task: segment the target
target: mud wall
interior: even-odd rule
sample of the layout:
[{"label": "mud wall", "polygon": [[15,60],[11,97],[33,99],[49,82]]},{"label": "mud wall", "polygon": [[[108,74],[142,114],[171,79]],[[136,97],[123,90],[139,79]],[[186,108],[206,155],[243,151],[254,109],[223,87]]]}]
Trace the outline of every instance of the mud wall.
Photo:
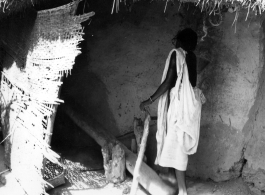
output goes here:
[{"label": "mud wall", "polygon": [[[264,106],[265,108],[264,100],[265,86],[264,82],[265,76],[265,70],[264,65],[261,74],[259,78],[259,83],[257,95],[255,99],[255,102],[249,113],[249,118],[243,129],[243,132],[245,136],[244,156],[246,163],[243,168],[242,172],[242,176],[249,185],[253,192],[257,194],[265,194],[265,156],[264,152],[265,146],[265,113]],[[264,38],[265,30],[265,24],[262,20],[262,24],[260,40],[260,61],[261,65],[264,64],[264,46],[265,42]]]},{"label": "mud wall", "polygon": [[[242,176],[252,190],[258,194],[264,192],[264,165],[265,155],[263,154],[264,140],[264,103],[263,99],[264,87],[264,29],[263,18],[252,13],[248,14],[248,20],[246,20],[247,10],[240,10],[238,19],[235,20],[236,13],[231,13],[224,11],[222,15],[222,21],[219,26],[214,26],[209,23],[215,18],[197,12],[195,7],[193,13],[182,10],[184,16],[181,25],[186,26],[190,26],[197,30],[201,36],[196,53],[198,58],[198,85],[204,92],[208,102],[203,107],[201,125],[201,132],[198,152],[190,157],[187,175],[194,177],[199,177],[205,179],[209,178],[215,181],[223,181]],[[194,23],[194,13],[199,15]]]},{"label": "mud wall", "polygon": [[[103,125],[107,130],[115,135],[121,135],[132,130],[133,121],[134,117],[144,117],[139,108],[140,102],[148,98],[155,91],[159,84],[164,67],[165,60],[169,52],[173,47],[171,40],[177,31],[180,19],[177,14],[178,6],[169,3],[167,7],[167,12],[163,14],[165,2],[155,2],[139,1],[132,7],[131,12],[121,8],[120,13],[111,15],[109,10],[105,13],[103,18],[101,18],[102,12],[94,16],[90,25],[86,27],[85,33],[86,44],[82,44],[82,55],[77,57],[75,66],[71,77],[67,78],[64,83],[62,94],[75,100],[91,115]],[[152,115],[156,115],[157,102],[150,107]]]}]

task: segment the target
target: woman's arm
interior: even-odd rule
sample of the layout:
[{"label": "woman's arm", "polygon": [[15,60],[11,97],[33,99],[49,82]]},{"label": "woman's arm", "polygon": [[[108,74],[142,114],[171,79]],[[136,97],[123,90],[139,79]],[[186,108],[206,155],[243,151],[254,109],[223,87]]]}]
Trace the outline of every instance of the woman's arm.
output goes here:
[{"label": "woman's arm", "polygon": [[144,101],[140,104],[140,109],[143,110],[144,108],[152,103],[168,90],[172,88],[174,86],[176,79],[177,81],[176,64],[176,53],[175,51],[171,54],[169,67],[166,78],[164,81],[158,88],[153,95],[150,96],[150,98]]},{"label": "woman's arm", "polygon": [[196,56],[193,52],[189,51],[186,56],[187,68],[188,66],[189,79],[192,86],[193,87],[195,87],[197,83],[197,61]]}]

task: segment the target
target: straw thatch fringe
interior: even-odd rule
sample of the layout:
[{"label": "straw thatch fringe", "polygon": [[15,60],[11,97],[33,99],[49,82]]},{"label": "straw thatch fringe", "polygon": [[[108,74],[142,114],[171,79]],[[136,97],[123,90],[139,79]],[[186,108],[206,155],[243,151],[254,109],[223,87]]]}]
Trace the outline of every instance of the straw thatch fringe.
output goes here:
[{"label": "straw thatch fringe", "polygon": [[[58,98],[59,89],[62,84],[61,79],[65,74],[67,75],[73,67],[75,57],[81,52],[77,45],[82,41],[83,29],[80,23],[87,20],[95,14],[93,12],[78,16],[74,16],[75,10],[79,1],[77,1],[60,7],[48,10],[38,12],[33,30],[29,40],[29,50],[26,59],[24,68],[18,69],[14,65],[9,69],[4,69],[1,82],[2,102],[1,108],[10,110],[7,123],[9,123],[9,130],[5,140],[11,141],[11,160],[10,167],[13,175],[27,194],[32,195],[45,194],[45,186],[47,182],[43,180],[41,169],[42,169],[44,157],[55,163],[59,164],[59,155],[52,151],[50,147],[47,143],[47,139],[51,134],[48,129],[48,120],[55,110],[55,106],[64,101]],[[10,109],[6,106],[10,104]]]},{"label": "straw thatch fringe", "polygon": [[[238,11],[241,9],[246,9],[255,11],[257,15],[262,13],[265,9],[265,0],[254,0],[256,1],[250,0],[179,0],[181,4],[182,3],[193,3],[197,6],[201,8],[201,11],[206,11],[209,15],[219,13],[221,8],[222,10],[223,6],[225,6],[229,9],[234,11]],[[116,13],[118,13],[119,9],[119,4],[123,2],[126,6],[126,0],[113,0],[113,4],[111,13],[113,13],[116,7]],[[169,1],[175,2],[174,1],[176,0],[162,0],[165,1],[165,5],[164,12],[166,11],[167,5]],[[134,2],[133,3],[137,1],[138,0],[131,0]],[[154,0],[150,0],[151,3]]]}]

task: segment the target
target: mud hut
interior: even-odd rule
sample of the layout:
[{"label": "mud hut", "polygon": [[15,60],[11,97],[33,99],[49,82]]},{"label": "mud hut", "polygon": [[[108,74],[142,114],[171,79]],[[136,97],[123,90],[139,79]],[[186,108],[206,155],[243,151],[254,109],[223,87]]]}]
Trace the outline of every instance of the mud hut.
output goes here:
[{"label": "mud hut", "polygon": [[[103,158],[101,154],[101,148],[107,138],[117,140],[131,150],[131,140],[135,138],[133,125],[135,117],[144,119],[139,109],[140,102],[150,96],[159,85],[164,66],[165,60],[172,46],[171,39],[179,29],[186,27],[192,27],[199,35],[199,41],[196,51],[198,67],[198,80],[197,84],[203,91],[207,99],[202,111],[201,130],[198,152],[190,157],[187,173],[187,177],[214,181],[216,185],[231,181],[240,180],[249,191],[245,193],[265,194],[265,176],[264,131],[265,123],[263,118],[265,114],[263,97],[264,93],[264,26],[263,1],[121,1],[117,0],[105,1],[87,1],[80,2],[77,11],[79,15],[95,12],[95,16],[83,23],[84,41],[76,41],[74,47],[80,46],[81,55],[73,54],[69,65],[74,65],[71,74],[66,78],[65,73],[73,67],[64,68],[56,71],[63,72],[60,77],[56,76],[58,84],[54,85],[54,95],[47,97],[53,106],[44,121],[55,120],[51,142],[51,149],[63,156],[71,157],[72,161],[88,164],[93,161],[90,170],[103,169]],[[67,4],[70,1],[20,1],[2,1],[1,25],[6,25],[2,28],[7,30],[1,31],[2,49],[2,67],[11,71],[15,67],[24,74],[36,76],[31,72],[25,72],[28,54],[32,53],[32,44],[35,40],[29,35],[34,34],[38,20],[38,11],[50,9]],[[151,119],[146,151],[147,165],[155,171],[167,171],[153,164],[156,153],[156,128],[157,102],[150,106]],[[7,86],[11,86],[10,81],[3,70],[2,77]],[[59,25],[56,23],[43,31],[50,32]],[[220,189],[211,187],[212,193],[226,193]],[[43,23],[39,22],[39,28],[43,28]],[[58,104],[59,100],[64,100],[64,104]],[[40,122],[35,122],[42,126],[43,116]],[[57,110],[56,117],[50,117]],[[9,43],[2,38],[9,38]],[[26,81],[19,81],[23,86]],[[44,99],[49,94],[42,94]],[[84,189],[83,185],[75,188]],[[24,43],[20,40],[31,40]],[[18,148],[21,142],[16,141]],[[8,138],[4,143],[8,146]],[[5,154],[13,154],[9,150]],[[28,140],[27,135],[22,141]],[[3,140],[8,135],[4,133]],[[105,139],[100,141],[100,135]],[[233,190],[231,194],[238,194]],[[39,61],[34,64],[43,64]],[[9,60],[6,56],[12,56]],[[13,65],[14,60],[17,64]]]}]

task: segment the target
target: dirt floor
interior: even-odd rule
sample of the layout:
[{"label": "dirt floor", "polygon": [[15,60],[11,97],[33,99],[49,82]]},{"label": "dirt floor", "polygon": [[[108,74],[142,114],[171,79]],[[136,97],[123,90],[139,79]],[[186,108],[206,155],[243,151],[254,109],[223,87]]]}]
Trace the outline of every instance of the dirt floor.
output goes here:
[{"label": "dirt floor", "polygon": [[[99,185],[96,186],[95,184],[90,184],[84,185],[78,189],[66,179],[66,184],[60,186],[48,192],[51,195],[81,195],[86,194],[101,195],[108,195],[112,194],[119,195],[129,194],[132,181],[132,176],[127,172],[127,178],[122,184],[117,184],[107,183],[105,179],[103,171],[89,171],[85,174],[88,176],[87,180],[92,180]],[[250,195],[251,193],[245,183],[241,179],[237,179],[227,182],[217,183],[210,181],[204,181],[196,179],[187,178],[188,195]],[[137,195],[148,195],[149,193],[147,192],[140,186],[137,192]],[[165,184],[166,183],[170,185],[176,186],[176,181],[171,181],[165,180]],[[75,153],[78,156],[71,156],[75,158],[80,158],[80,160],[87,155]],[[98,166],[98,163],[90,161],[93,165],[90,164],[89,168]],[[68,159],[72,159],[71,157]]]},{"label": "dirt floor", "polygon": [[[237,180],[230,182],[229,182],[222,184],[216,184],[211,182],[207,182],[195,181],[190,180],[189,182],[188,189],[188,195],[244,195],[251,194],[244,185],[241,180]],[[126,180],[125,184],[121,187],[120,186],[116,186],[113,184],[108,184],[108,185],[104,187],[99,189],[75,190],[65,190],[67,189],[62,187],[50,193],[52,195],[66,194],[73,195],[83,195],[87,194],[100,195],[109,195],[113,194],[118,195],[129,194],[129,187],[131,183],[131,180]],[[143,190],[145,189],[138,189],[137,194],[138,195],[142,195],[149,194]]]},{"label": "dirt floor", "polygon": [[[101,151],[100,147],[92,140],[90,140],[90,144],[84,147],[79,144],[73,143],[67,147],[62,148],[60,147],[55,148],[56,151],[60,153],[64,160],[73,165],[74,166],[69,166],[69,172],[73,171],[71,175],[75,174],[81,176],[82,178],[70,178],[66,173],[66,183],[53,189],[47,192],[51,195],[83,195],[87,194],[100,195],[122,195],[130,193],[130,188],[132,181],[132,175],[127,171],[127,178],[122,184],[117,184],[107,183],[106,178],[105,180]],[[204,181],[199,179],[187,178],[188,195],[252,195],[248,187],[240,178],[230,181],[218,183],[211,181]],[[167,185],[177,186],[175,178],[166,177],[161,175],[161,177]],[[145,190],[140,185],[136,195],[146,195],[150,194]]]}]

